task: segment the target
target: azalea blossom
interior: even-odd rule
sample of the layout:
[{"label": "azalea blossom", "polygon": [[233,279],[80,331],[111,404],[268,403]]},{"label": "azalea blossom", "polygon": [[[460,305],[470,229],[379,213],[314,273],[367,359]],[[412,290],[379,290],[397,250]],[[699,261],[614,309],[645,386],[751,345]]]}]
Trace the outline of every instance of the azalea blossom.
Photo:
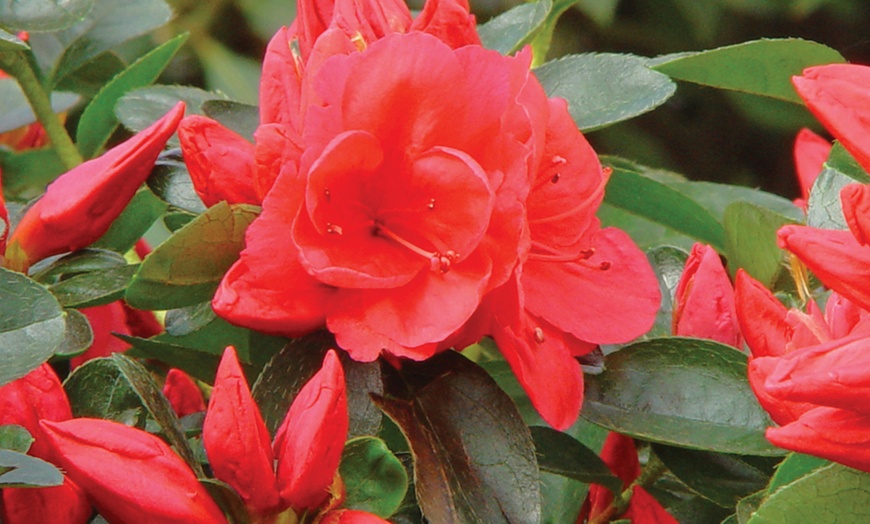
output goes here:
[{"label": "azalea blossom", "polygon": [[801,196],[794,201],[795,205],[806,211],[811,189],[816,179],[823,169],[823,165],[830,153],[832,146],[830,142],[807,128],[802,128],[796,137],[793,148],[793,153],[797,178]]},{"label": "azalea blossom", "polygon": [[35,262],[49,256],[84,248],[100,238],[125,207],[150,173],[159,153],[175,130],[184,113],[184,103],[179,103],[175,108],[153,124],[130,139],[94,159],[85,162],[57,178],[35,204],[28,209],[9,238],[5,253],[6,265],[12,269],[24,271]]},{"label": "azalea blossom", "polygon": [[[607,437],[601,451],[601,459],[623,483],[623,489],[631,489],[632,493],[628,507],[621,515],[612,515],[619,519],[627,519],[633,524],[677,524],[677,520],[667,512],[655,498],[641,486],[632,484],[640,475],[641,471],[636,448],[632,437],[612,432]],[[596,517],[603,516],[614,501],[614,494],[603,485],[591,484],[576,524],[595,521]]]},{"label": "azalea blossom", "polygon": [[870,312],[836,293],[829,297],[824,315],[812,301],[808,304],[806,313],[784,307],[765,287],[740,271],[737,278],[737,312],[744,335],[752,351],[748,372],[750,384],[762,406],[780,426],[767,429],[766,436],[773,444],[788,449],[827,458],[865,471],[870,471],[870,455],[867,451],[870,439],[870,410],[866,409],[864,400],[870,391],[870,362],[866,361],[870,353]]},{"label": "azalea blossom", "polygon": [[[40,426],[40,421],[63,421],[71,418],[70,404],[57,376],[48,364],[43,364],[25,376],[0,387],[0,425],[15,424],[24,427],[34,439],[28,453],[33,456],[56,464],[51,448]],[[63,485],[43,488],[6,488],[0,491],[0,516],[5,524],[83,524],[89,521],[93,511],[82,489],[65,475]]]},{"label": "azalea blossom", "polygon": [[262,213],[247,230],[245,251],[224,277],[212,303],[217,314],[233,323],[269,333],[296,336],[326,326],[355,360],[370,361],[382,354],[421,360],[450,347],[461,348],[491,334],[544,418],[557,429],[573,424],[582,403],[582,372],[575,358],[601,343],[625,343],[650,329],[659,303],[658,285],[644,255],[622,231],[601,228],[595,214],[608,178],[594,152],[571,120],[564,101],[548,99],[530,69],[529,50],[510,58],[482,48],[466,2],[453,0],[429,1],[415,20],[402,2],[339,2],[301,2],[295,25],[279,31],[267,48],[260,91],[260,124],[253,144],[203,116],[186,118],[179,129],[183,152],[196,188],[204,202],[262,203]]},{"label": "azalea blossom", "polygon": [[179,369],[173,368],[167,373],[162,392],[169,402],[178,417],[183,417],[187,415],[206,411],[206,406],[201,392],[199,388],[191,377]]}]

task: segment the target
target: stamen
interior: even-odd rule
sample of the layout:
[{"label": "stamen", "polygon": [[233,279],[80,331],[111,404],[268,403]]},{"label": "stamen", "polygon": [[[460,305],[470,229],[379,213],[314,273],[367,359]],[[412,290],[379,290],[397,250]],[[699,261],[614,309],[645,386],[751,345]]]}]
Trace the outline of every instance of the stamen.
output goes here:
[{"label": "stamen", "polygon": [[435,198],[431,198],[427,206],[429,210],[434,210],[435,208],[435,202],[436,202]]},{"label": "stamen", "polygon": [[610,269],[611,267],[611,263],[607,261],[603,261],[599,266],[599,269],[602,271],[606,271]]},{"label": "stamen", "polygon": [[534,339],[537,343],[542,344],[545,340],[544,334],[542,328],[538,327],[537,326],[534,330]]},{"label": "stamen", "polygon": [[555,173],[550,180],[551,183],[554,184],[558,183],[560,179],[561,175],[560,173]]},{"label": "stamen", "polygon": [[343,229],[341,226],[330,223],[327,223],[326,228],[326,232],[329,234],[334,234],[340,236],[343,234]]},{"label": "stamen", "polygon": [[367,47],[367,43],[365,39],[361,33],[358,30],[351,39],[351,41],[360,52],[365,51]]},{"label": "stamen", "polygon": [[554,165],[559,165],[567,163],[567,159],[559,155],[554,155],[551,159],[551,163]]},{"label": "stamen", "polygon": [[458,260],[459,256],[454,250],[449,250],[444,253],[427,251],[401,237],[381,223],[375,222],[374,234],[380,234],[396,242],[414,253],[423,257],[430,261],[430,269],[434,271],[437,270],[442,273],[446,273],[451,269],[452,263]]}]

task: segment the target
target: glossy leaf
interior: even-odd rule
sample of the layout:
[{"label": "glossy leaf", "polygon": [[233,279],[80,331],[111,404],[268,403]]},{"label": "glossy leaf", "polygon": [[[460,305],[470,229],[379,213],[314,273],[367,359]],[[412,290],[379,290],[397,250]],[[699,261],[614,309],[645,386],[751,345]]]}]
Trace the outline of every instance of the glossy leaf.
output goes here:
[{"label": "glossy leaf", "polygon": [[870,183],[870,175],[838,141],[835,141],[828,158],[825,163],[825,166],[840,172],[858,182],[865,183]]},{"label": "glossy leaf", "polygon": [[29,45],[14,34],[1,29],[0,30],[0,51],[25,51],[29,49]]},{"label": "glossy leaf", "polygon": [[709,212],[696,202],[682,193],[662,183],[632,171],[615,168],[607,185],[604,202],[610,205],[664,226],[694,239],[711,245],[718,250],[723,250],[725,245],[725,232],[723,228]]},{"label": "glossy leaf", "polygon": [[138,191],[124,210],[114,221],[109,229],[102,237],[92,244],[92,247],[110,250],[120,253],[125,253],[134,247],[156,221],[168,209],[167,205],[146,188]]},{"label": "glossy leaf", "polygon": [[71,357],[82,353],[88,349],[92,344],[94,339],[94,335],[88,319],[84,314],[74,309],[68,309],[65,311],[66,317],[66,324],[64,338],[60,346],[56,349],[55,354],[59,357]]},{"label": "glossy leaf", "polygon": [[168,309],[195,304],[210,299],[223,276],[238,256],[244,245],[244,231],[257,215],[256,207],[242,205],[231,206],[222,201],[179,230],[151,253],[142,263],[126,293],[126,299],[131,306],[141,309]]},{"label": "glossy leaf", "polygon": [[654,69],[676,79],[719,88],[775,98],[797,103],[803,103],[791,84],[791,77],[802,73],[805,68],[815,65],[846,62],[844,58],[836,51],[824,45],[801,39],[790,38],[786,39],[763,39],[694,53],[655,65]]},{"label": "glossy leaf", "polygon": [[63,53],[55,67],[52,78],[55,83],[103,53],[122,43],[144,34],[165,24],[172,17],[172,11],[163,0],[114,0],[95,3],[93,8],[78,22],[67,30],[61,39],[67,44]]},{"label": "glossy leaf", "polygon": [[577,126],[585,132],[600,128],[641,115],[658,107],[674,94],[676,86],[668,77],[648,68],[644,59],[631,55],[604,53],[571,55],[547,63],[536,69],[535,73],[549,96],[563,98],[568,101],[569,110]]},{"label": "glossy leaf", "polygon": [[670,337],[649,340],[630,345],[608,356],[605,361],[606,370],[598,375],[588,375],[586,379],[586,396],[581,416],[609,429],[645,440],[694,449],[749,455],[780,455],[785,453],[770,444],[764,436],[764,430],[773,423],[758,403],[746,380],[746,355],[732,347],[708,340],[678,337]]},{"label": "glossy leaf", "polygon": [[345,508],[370,512],[384,518],[390,517],[398,508],[404,497],[408,487],[408,476],[399,459],[393,454],[382,440],[370,436],[351,439],[345,445],[339,470],[346,489]]},{"label": "glossy leaf", "polygon": [[177,368],[197,379],[207,382],[212,382],[215,377],[220,357],[220,353],[207,351],[201,348],[192,348],[155,339],[145,339],[136,337],[118,336],[133,347],[126,353],[136,357],[153,359],[162,362],[170,367]]},{"label": "glossy leaf", "polygon": [[21,453],[27,453],[34,439],[28,430],[21,426],[14,424],[0,425],[0,449],[5,449]]},{"label": "glossy leaf", "polygon": [[57,31],[70,26],[77,22],[91,10],[94,4],[94,0],[0,0],[0,23],[3,27],[17,31]]},{"label": "glossy leaf", "polygon": [[0,386],[24,376],[50,358],[63,341],[65,330],[64,311],[54,296],[36,282],[21,274],[0,268],[0,294],[3,298],[0,302],[0,363]]},{"label": "glossy leaf", "polygon": [[149,187],[159,199],[175,208],[195,214],[203,213],[207,208],[195,191],[188,169],[182,157],[180,149],[174,149],[166,152],[159,158],[151,175],[147,181]]},{"label": "glossy leaf", "polygon": [[478,31],[484,47],[495,50],[506,55],[512,54],[520,49],[531,40],[544,23],[553,6],[551,0],[541,0],[536,2],[519,5],[495,17],[478,27]]},{"label": "glossy leaf", "polygon": [[140,426],[143,422],[144,411],[142,401],[116,364],[111,358],[100,358],[90,360],[77,367],[64,382],[64,388],[68,396],[74,417],[86,417],[107,419]]},{"label": "glossy leaf", "polygon": [[794,222],[786,217],[762,207],[742,202],[736,202],[726,209],[724,222],[726,233],[726,250],[728,261],[728,269],[731,274],[735,274],[738,268],[742,268],[750,275],[769,288],[773,286],[784,267],[781,263],[784,252],[778,247],[776,233],[781,226]]},{"label": "glossy leaf", "polygon": [[[0,149],[0,164],[3,170],[3,189],[7,198],[14,196],[22,200],[28,200],[41,195],[46,185],[67,170],[53,148],[42,148],[25,150],[20,152],[9,150]],[[4,81],[0,80],[0,85]]]},{"label": "glossy leaf", "polygon": [[253,142],[254,133],[259,125],[259,110],[258,106],[225,100],[207,100],[200,106],[205,115],[219,122],[224,126]]},{"label": "glossy leaf", "polygon": [[233,524],[250,524],[251,520],[241,498],[233,488],[227,484],[219,480],[211,478],[200,478],[200,483],[206,488],[210,495],[224,513],[230,517]]},{"label": "glossy leaf", "polygon": [[684,449],[661,445],[654,445],[653,449],[656,455],[672,473],[694,491],[720,506],[728,508],[734,507],[740,499],[765,487],[768,481],[768,476],[738,456],[704,451]]},{"label": "glossy leaf", "polygon": [[539,465],[542,471],[568,477],[583,482],[603,485],[615,493],[620,493],[624,487],[621,480],[615,476],[597,454],[578,441],[566,434],[544,426],[532,426],[530,430],[534,441]]},{"label": "glossy leaf", "polygon": [[41,459],[6,449],[0,449],[0,488],[29,487],[43,487],[58,486],[63,483],[63,475],[55,466]]},{"label": "glossy leaf", "polygon": [[64,307],[82,308],[107,304],[122,298],[125,290],[140,266],[134,264],[83,273],[61,281],[49,287],[50,291]]},{"label": "glossy leaf", "polygon": [[[138,132],[143,130],[170,110],[180,101],[184,101],[186,105],[186,115],[202,114],[201,107],[205,101],[225,98],[221,95],[208,92],[198,88],[183,86],[152,86],[136,89],[124,95],[115,106],[115,113],[119,121],[130,131]],[[178,143],[177,138],[173,138],[169,142],[177,147]]]},{"label": "glossy leaf", "polygon": [[376,402],[401,429],[410,444],[414,456],[416,496],[423,513],[430,522],[538,523],[541,518],[539,472],[529,431],[510,399],[482,369],[458,353],[447,351],[421,363],[403,362],[401,377],[394,377],[385,397],[375,397]]},{"label": "glossy leaf", "polygon": [[848,228],[845,219],[840,198],[840,190],[847,185],[856,181],[839,171],[829,167],[825,167],[813,184],[807,206],[807,225],[819,228],[844,230]]},{"label": "glossy leaf", "polygon": [[790,453],[777,467],[776,471],[771,479],[767,489],[767,493],[771,494],[783,487],[797,480],[813,471],[830,464],[828,460],[813,456],[797,453]]},{"label": "glossy leaf", "polygon": [[647,252],[647,256],[657,277],[662,298],[662,302],[656,317],[656,321],[651,331],[646,334],[647,337],[666,336],[672,334],[672,319],[674,304],[674,297],[675,291],[683,272],[688,253],[681,249],[670,246],[662,246]]},{"label": "glossy leaf", "polygon": [[763,500],[749,520],[748,524],[769,524],[785,522],[804,522],[809,515],[815,522],[865,522],[870,520],[870,475],[835,463],[818,469],[778,490]]},{"label": "glossy leaf", "polygon": [[63,256],[42,267],[32,275],[34,279],[44,283],[55,283],[62,277],[75,275],[88,272],[116,268],[127,265],[126,259],[118,253],[106,250],[86,248]]},{"label": "glossy leaf", "polygon": [[187,34],[182,34],[164,43],[143,56],[115,77],[101,89],[85,109],[79,121],[76,132],[77,146],[83,157],[88,158],[94,157],[108,140],[118,124],[114,111],[115,105],[124,94],[134,89],[152,84],[157,78],[187,39]]}]

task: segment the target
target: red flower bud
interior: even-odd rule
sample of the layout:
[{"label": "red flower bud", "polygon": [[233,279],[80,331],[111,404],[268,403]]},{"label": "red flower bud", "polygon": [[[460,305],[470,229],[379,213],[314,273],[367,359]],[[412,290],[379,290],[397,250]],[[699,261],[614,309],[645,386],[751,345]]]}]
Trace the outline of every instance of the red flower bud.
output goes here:
[{"label": "red flower bud", "polygon": [[20,425],[29,431],[35,440],[29,452],[30,455],[46,460],[50,458],[50,450],[41,434],[39,420],[62,421],[71,419],[71,409],[65,392],[56,374],[48,364],[44,364],[27,375],[12,382],[0,387],[0,425],[13,424]]},{"label": "red flower bud", "polygon": [[317,507],[325,501],[339,465],[348,430],[347,400],[343,370],[335,351],[330,350],[326,356],[322,367],[297,395],[277,433],[273,445],[278,461],[277,475],[281,498],[295,510],[303,510]]},{"label": "red flower bud", "polygon": [[2,490],[2,500],[0,516],[5,524],[84,524],[90,521],[93,512],[93,508],[80,488],[66,477],[63,484],[59,486],[40,488],[7,488]]},{"label": "red flower bud", "polygon": [[218,524],[227,522],[223,514],[185,463],[160,439],[152,434],[111,421],[82,418],[57,423],[44,421],[40,423],[48,440],[54,448],[58,462],[77,485],[84,489],[100,513],[111,522],[143,522],[143,518],[166,524]]},{"label": "red flower bud", "polygon": [[207,410],[203,399],[202,393],[194,382],[193,379],[181,370],[173,368],[169,370],[164,385],[162,392],[169,402],[176,414],[181,417],[194,413],[203,412]]},{"label": "red flower bud", "polygon": [[737,317],[743,334],[749,346],[754,357],[781,356],[786,352],[786,347],[792,337],[792,329],[786,321],[788,309],[759,282],[740,269],[737,273],[735,284],[735,297]]},{"label": "red flower bud", "polygon": [[44,196],[27,211],[11,236],[6,252],[8,263],[13,269],[24,270],[33,263],[49,256],[83,248],[98,240],[108,229],[150,173],[154,163],[169,137],[173,134],[184,112],[184,103],[179,103],[175,108],[145,130],[99,157],[86,162],[62,175],[49,185]]},{"label": "red flower bud", "polygon": [[823,169],[823,165],[830,153],[832,144],[807,128],[803,128],[796,137],[793,150],[796,172],[802,196],[794,202],[805,211],[808,202],[810,191],[815,180]]}]

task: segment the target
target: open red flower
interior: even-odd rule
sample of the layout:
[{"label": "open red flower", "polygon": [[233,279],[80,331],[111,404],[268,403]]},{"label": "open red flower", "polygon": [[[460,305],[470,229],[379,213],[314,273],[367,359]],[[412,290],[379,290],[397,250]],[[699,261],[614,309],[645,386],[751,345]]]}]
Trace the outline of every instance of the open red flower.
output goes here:
[{"label": "open red flower", "polygon": [[49,256],[83,248],[99,239],[126,206],[147,177],[166,142],[174,132],[184,113],[184,103],[179,103],[176,107],[156,122],[130,139],[94,159],[87,161],[57,178],[47,189],[45,194],[24,214],[8,241],[6,252],[7,266],[17,270],[25,270],[33,263]]},{"label": "open red flower", "polygon": [[[48,364],[44,364],[25,376],[0,387],[0,425],[15,424],[24,427],[34,439],[28,454],[50,462],[56,463],[50,446],[39,425],[40,421],[63,421],[71,418],[71,410],[69,402],[57,376]],[[64,482],[61,486],[42,488],[6,488],[1,491],[0,516],[5,524],[83,524],[89,521],[93,510],[81,489],[66,476]]]}]

